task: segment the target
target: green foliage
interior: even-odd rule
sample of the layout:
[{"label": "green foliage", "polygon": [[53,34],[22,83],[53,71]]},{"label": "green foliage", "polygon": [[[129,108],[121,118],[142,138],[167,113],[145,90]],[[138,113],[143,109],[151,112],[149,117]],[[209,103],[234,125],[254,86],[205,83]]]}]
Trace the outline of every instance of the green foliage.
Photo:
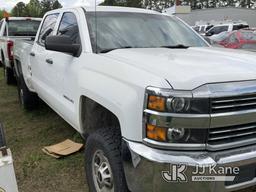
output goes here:
[{"label": "green foliage", "polygon": [[42,0],[41,3],[41,14],[42,16],[47,12],[51,10],[58,9],[58,8],[62,8],[62,6],[59,2],[58,0]]},{"label": "green foliage", "polygon": [[0,10],[0,19],[4,18],[3,17],[3,14],[4,10]]},{"label": "green foliage", "polygon": [[26,11],[26,16],[36,17],[40,17],[41,15],[41,8],[39,0],[30,0],[30,1],[26,6],[25,13]]},{"label": "green foliage", "polygon": [[17,3],[15,7],[12,9],[11,14],[12,16],[21,17],[25,16],[26,14],[26,7],[25,3],[21,2]]},{"label": "green foliage", "polygon": [[0,9],[0,10],[0,21],[4,16],[4,12],[7,12],[3,9],[4,10]]},{"label": "green foliage", "polygon": [[137,7],[151,9],[160,11],[164,9],[172,6],[176,3],[178,5],[189,5],[194,9],[214,8],[219,7],[227,7],[231,6],[249,8],[256,8],[256,0],[106,0],[100,5],[113,6],[118,6]]},{"label": "green foliage", "polygon": [[[24,17],[28,16],[33,17],[41,17],[47,12],[54,9],[62,8],[62,6],[59,2],[58,0],[40,0],[42,1],[36,0],[29,0],[31,1],[27,4],[25,4],[22,2],[17,3],[13,9],[12,8],[11,15],[13,16],[20,17]],[[0,13],[1,15],[1,11]]]}]

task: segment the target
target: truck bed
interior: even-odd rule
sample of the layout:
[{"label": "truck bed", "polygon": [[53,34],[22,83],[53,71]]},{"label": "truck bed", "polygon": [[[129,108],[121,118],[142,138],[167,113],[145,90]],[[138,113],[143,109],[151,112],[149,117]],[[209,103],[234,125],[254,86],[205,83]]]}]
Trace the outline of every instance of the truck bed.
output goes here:
[{"label": "truck bed", "polygon": [[[14,42],[13,52],[14,56],[14,63],[19,62],[19,64],[17,65],[15,65],[15,70],[16,75],[22,74],[30,74],[28,70],[29,70],[29,67],[24,65],[30,64],[29,63],[30,55],[34,42],[34,39],[32,38],[28,38],[30,39],[23,39],[17,40],[17,38]],[[24,79],[27,83],[27,78],[29,77],[24,76]],[[19,69],[16,67],[17,66],[19,66]],[[22,73],[19,72],[23,71],[22,72]]]}]

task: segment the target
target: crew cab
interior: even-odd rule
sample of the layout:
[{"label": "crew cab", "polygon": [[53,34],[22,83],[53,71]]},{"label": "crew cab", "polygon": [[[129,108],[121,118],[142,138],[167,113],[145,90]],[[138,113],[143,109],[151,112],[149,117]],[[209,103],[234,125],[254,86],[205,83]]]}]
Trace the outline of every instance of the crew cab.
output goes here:
[{"label": "crew cab", "polygon": [[5,75],[6,83],[9,84],[13,83],[15,80],[13,69],[14,64],[13,61],[13,47],[15,39],[27,39],[34,38],[36,34],[38,28],[40,24],[41,20],[40,18],[20,17],[8,17],[1,20],[0,23],[0,63],[4,66],[5,70],[4,69]]},{"label": "crew cab", "polygon": [[[140,192],[149,191],[169,192],[174,191],[221,192],[237,190],[255,185],[256,157],[256,57],[253,53],[212,47],[200,36],[179,18],[144,9],[98,6],[100,7],[80,7],[60,9],[46,13],[40,26],[34,42],[16,41],[14,49],[15,70],[17,74],[19,96],[22,107],[26,110],[34,109],[38,102],[38,97],[44,101],[80,133],[85,139],[85,162],[87,181],[90,191]],[[234,180],[224,180],[212,182],[196,182],[192,180],[193,173],[198,167],[211,168],[211,166],[228,168],[237,167],[241,170]],[[224,178],[231,173],[224,173]],[[176,168],[171,169],[175,164]]]}]

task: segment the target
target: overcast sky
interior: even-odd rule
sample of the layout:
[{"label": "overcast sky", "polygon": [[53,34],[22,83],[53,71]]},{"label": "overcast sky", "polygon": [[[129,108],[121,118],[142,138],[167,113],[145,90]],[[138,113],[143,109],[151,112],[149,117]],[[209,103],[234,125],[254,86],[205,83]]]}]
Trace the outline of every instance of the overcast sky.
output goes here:
[{"label": "overcast sky", "polygon": [[[75,4],[75,6],[84,4],[88,6],[93,6],[94,4],[94,0],[59,0],[60,3],[65,7],[74,6]],[[0,0],[0,9],[5,9],[9,11],[19,2],[21,1],[28,4],[29,0]],[[101,0],[96,0],[99,1]]]}]

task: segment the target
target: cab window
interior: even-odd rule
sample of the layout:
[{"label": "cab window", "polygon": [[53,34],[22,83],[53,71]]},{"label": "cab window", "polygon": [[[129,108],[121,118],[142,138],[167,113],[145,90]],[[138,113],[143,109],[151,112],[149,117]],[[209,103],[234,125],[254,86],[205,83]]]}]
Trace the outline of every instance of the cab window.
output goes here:
[{"label": "cab window", "polygon": [[74,44],[81,44],[79,30],[77,19],[74,13],[69,12],[65,12],[67,13],[64,13],[60,23],[59,28],[57,34],[57,35],[62,36],[66,36],[70,37],[70,38]]},{"label": "cab window", "polygon": [[217,27],[213,27],[210,31],[214,33],[212,34],[218,34],[224,31],[228,31],[228,26],[215,26]]},{"label": "cab window", "polygon": [[57,20],[59,14],[57,12],[56,14],[52,14],[45,17],[47,18],[45,18],[42,26],[41,29],[38,40],[38,43],[43,46],[45,46],[45,41],[47,36],[49,36],[53,34],[54,28],[56,24]]},{"label": "cab window", "polygon": [[233,44],[238,43],[239,43],[239,41],[236,35],[236,33],[234,33],[230,36],[229,41],[229,43]]}]

